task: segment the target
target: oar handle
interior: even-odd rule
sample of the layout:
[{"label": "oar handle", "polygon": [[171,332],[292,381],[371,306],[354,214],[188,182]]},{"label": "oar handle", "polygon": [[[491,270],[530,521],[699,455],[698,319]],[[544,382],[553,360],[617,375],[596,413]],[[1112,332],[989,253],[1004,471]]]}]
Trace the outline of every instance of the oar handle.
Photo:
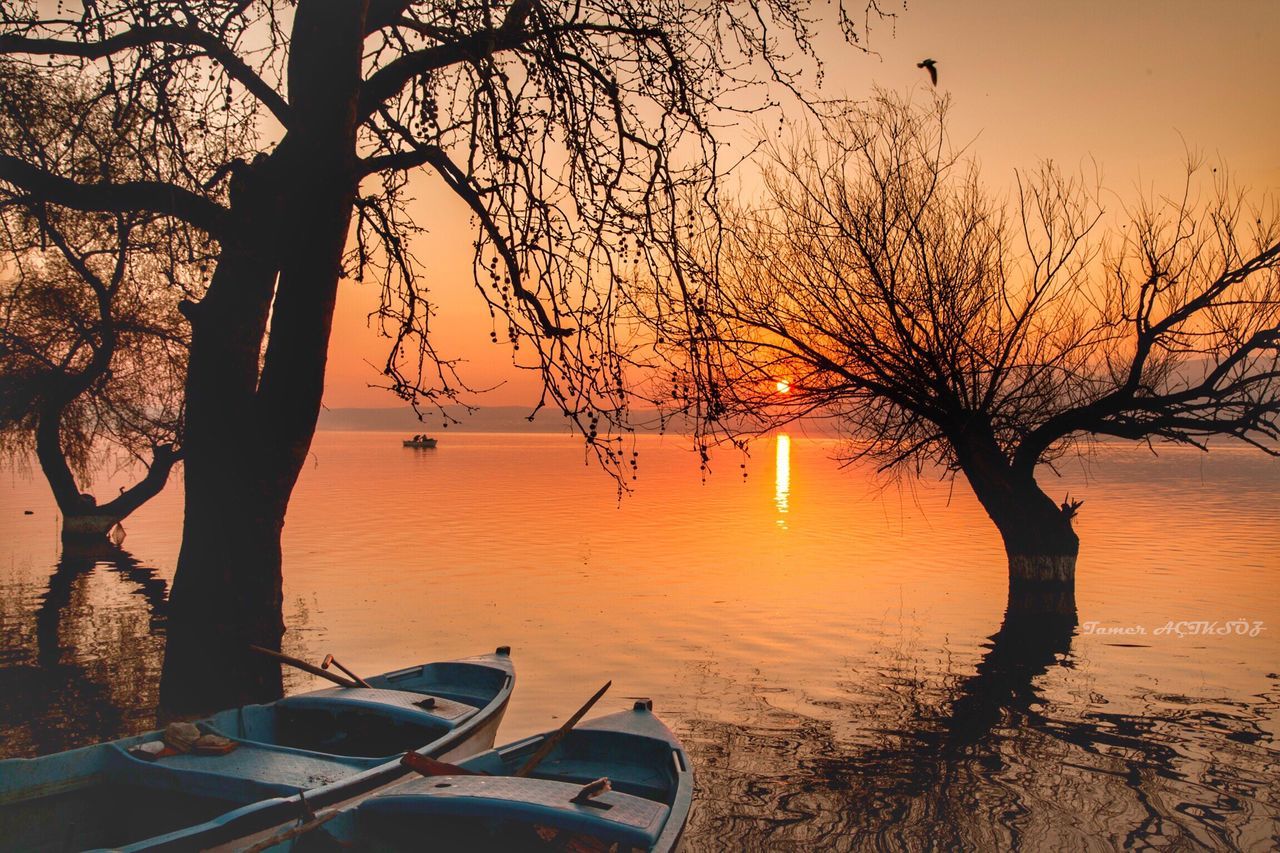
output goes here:
[{"label": "oar handle", "polygon": [[358,685],[365,688],[370,688],[371,685],[351,670],[346,667],[331,654],[327,654],[320,668],[327,670],[330,665],[336,666],[342,672]]},{"label": "oar handle", "polygon": [[253,651],[273,658],[281,662],[320,677],[325,678],[341,686],[348,688],[354,688],[359,686],[357,683],[320,668],[300,659],[266,648],[251,644],[247,647]]}]

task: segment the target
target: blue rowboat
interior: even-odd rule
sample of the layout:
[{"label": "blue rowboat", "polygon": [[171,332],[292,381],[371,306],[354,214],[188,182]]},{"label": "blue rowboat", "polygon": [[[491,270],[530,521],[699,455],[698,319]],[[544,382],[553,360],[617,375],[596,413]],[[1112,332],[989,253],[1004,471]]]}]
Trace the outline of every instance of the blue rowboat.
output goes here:
[{"label": "blue rowboat", "polygon": [[340,802],[410,773],[398,760],[406,750],[442,760],[458,760],[491,748],[514,685],[514,672],[506,646],[490,655],[416,666],[368,678],[369,687],[324,689],[221,712],[196,722],[199,730],[234,741],[235,748],[224,754],[181,753],[151,758],[137,748],[162,739],[160,731],[38,758],[0,760],[0,850],[80,850],[105,847],[119,848],[217,818],[227,831],[243,833],[274,825],[295,815],[301,798],[317,807]]},{"label": "blue rowboat", "polygon": [[[678,843],[690,812],[693,776],[687,756],[674,734],[654,715],[648,700],[637,703],[634,709],[583,722],[555,746],[528,778],[513,775],[552,733],[544,733],[440,768],[440,775],[412,776],[306,818],[230,842],[220,849],[303,853],[343,849],[399,851],[419,850],[476,851],[672,851]],[[212,836],[206,830],[172,836],[172,849],[205,849]]]}]

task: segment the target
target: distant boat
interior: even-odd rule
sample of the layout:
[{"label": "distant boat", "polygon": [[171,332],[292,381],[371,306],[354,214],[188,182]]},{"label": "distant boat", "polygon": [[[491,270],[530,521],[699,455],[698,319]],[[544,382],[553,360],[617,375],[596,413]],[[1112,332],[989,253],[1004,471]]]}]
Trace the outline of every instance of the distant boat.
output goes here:
[{"label": "distant boat", "polygon": [[438,439],[434,438],[422,434],[403,441],[403,447],[426,448],[436,448]]},{"label": "distant boat", "polygon": [[630,710],[587,721],[568,732],[526,778],[514,774],[554,733],[532,736],[454,764],[424,762],[423,775],[396,782],[330,809],[317,811],[309,821],[293,821],[253,835],[236,838],[212,835],[212,824],[200,834],[175,837],[177,850],[210,848],[280,852],[347,849],[388,851],[447,850],[496,850],[509,851],[618,850],[668,853],[676,848],[688,819],[692,796],[693,776],[689,759],[671,731],[653,713],[646,699]]},{"label": "distant boat", "polygon": [[259,831],[384,785],[412,772],[399,761],[407,749],[428,758],[460,760],[492,747],[513,688],[514,671],[505,646],[491,655],[420,665],[368,678],[369,687],[337,687],[290,696],[265,705],[248,705],[196,721],[200,737],[188,752],[173,750],[173,728],[38,758],[0,760],[0,850],[116,848],[143,849],[165,845],[209,823],[228,838]]}]

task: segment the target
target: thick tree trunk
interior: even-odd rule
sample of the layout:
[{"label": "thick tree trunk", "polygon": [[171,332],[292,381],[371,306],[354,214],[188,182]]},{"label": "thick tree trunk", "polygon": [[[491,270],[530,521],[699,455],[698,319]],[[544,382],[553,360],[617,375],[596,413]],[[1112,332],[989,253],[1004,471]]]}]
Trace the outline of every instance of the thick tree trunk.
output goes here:
[{"label": "thick tree trunk", "polygon": [[186,502],[182,547],[172,597],[161,701],[168,710],[193,710],[262,700],[280,694],[279,666],[248,651],[249,643],[279,650],[283,636],[281,538],[287,505],[313,438],[322,396],[328,344],[340,268],[355,197],[355,107],[358,95],[365,4],[354,0],[302,0],[295,14],[289,64],[291,127],[275,152],[242,171],[233,185],[231,210],[239,238],[227,241],[205,300],[187,309],[193,329],[187,393]]},{"label": "thick tree trunk", "polygon": [[1009,562],[1011,583],[1040,582],[1073,584],[1079,548],[1079,539],[1072,526],[1070,514],[1062,509],[1040,489],[1033,477],[1015,477],[1007,488],[988,494],[983,502],[1001,534]]},{"label": "thick tree trunk", "polygon": [[1079,549],[1079,539],[1072,526],[1073,509],[1059,506],[1041,490],[1034,477],[1034,471],[1016,469],[1009,464],[988,431],[971,427],[954,442],[961,467],[981,504],[1001,534],[1008,559],[1011,583],[1037,583],[1074,584],[1076,561]]},{"label": "thick tree trunk", "polygon": [[[262,336],[265,332],[275,274],[266,246],[247,238],[240,244],[226,245],[204,301],[185,309],[193,328],[187,380],[185,450],[185,509],[182,545],[170,599],[170,618],[161,690],[162,705],[173,712],[193,711],[279,696],[280,671],[249,654],[248,643],[278,647],[282,633],[279,534],[284,518],[280,497],[268,493],[264,468],[276,464],[263,450],[253,404]],[[232,206],[253,207],[264,204],[261,198],[236,192]]]},{"label": "thick tree trunk", "polygon": [[224,505],[203,509],[203,500],[187,501],[190,522],[184,523],[183,544],[171,597],[166,649],[161,688],[162,705],[170,712],[194,712],[277,698],[282,690],[280,667],[250,652],[249,643],[279,648],[283,632],[280,557],[281,513],[271,511],[259,498],[240,493],[229,506]]}]

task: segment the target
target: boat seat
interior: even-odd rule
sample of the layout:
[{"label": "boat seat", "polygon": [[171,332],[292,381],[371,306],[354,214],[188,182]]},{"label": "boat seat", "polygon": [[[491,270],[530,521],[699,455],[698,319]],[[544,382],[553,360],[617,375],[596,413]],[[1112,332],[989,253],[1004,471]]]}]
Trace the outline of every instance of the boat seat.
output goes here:
[{"label": "boat seat", "polygon": [[[211,792],[220,792],[220,780],[234,779],[269,788],[274,795],[287,795],[325,785],[347,778],[376,764],[366,759],[311,754],[287,748],[241,742],[233,751],[220,755],[205,755],[188,753],[165,756],[148,763],[150,773],[136,775],[140,779],[156,778],[163,785],[169,775],[166,770],[173,772],[172,780],[182,778],[180,785],[185,788],[191,787],[192,774],[200,774],[209,784]],[[235,797],[234,786],[228,791]],[[131,763],[140,760],[129,756]]]},{"label": "boat seat", "polygon": [[[384,715],[419,722],[427,718],[455,727],[479,710],[475,707],[441,697],[415,692],[376,688],[348,688],[338,687],[280,699],[276,704],[281,710],[372,710]],[[427,699],[434,700],[434,704],[427,708],[419,704]]]},{"label": "boat seat", "polygon": [[573,802],[582,785],[545,779],[504,776],[440,776],[409,781],[391,792],[370,798],[358,807],[358,819],[376,822],[381,818],[474,818],[550,827],[648,850],[656,843],[664,827],[670,810],[665,804],[615,791],[607,791],[595,797],[587,805]]},{"label": "boat seat", "polygon": [[615,789],[651,800],[666,801],[671,789],[671,778],[660,769],[644,764],[622,764],[617,761],[591,761],[574,758],[560,758],[553,756],[538,765],[537,776],[541,779],[553,779],[582,785],[606,775]]}]

